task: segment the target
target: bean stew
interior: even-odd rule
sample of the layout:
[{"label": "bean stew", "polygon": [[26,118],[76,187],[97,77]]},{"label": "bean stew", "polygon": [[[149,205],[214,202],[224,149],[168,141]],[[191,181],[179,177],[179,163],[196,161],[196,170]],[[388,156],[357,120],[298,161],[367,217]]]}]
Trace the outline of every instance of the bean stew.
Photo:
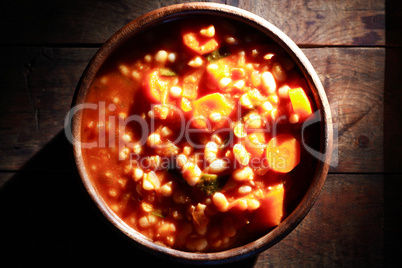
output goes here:
[{"label": "bean stew", "polygon": [[165,22],[127,42],[104,63],[95,78],[86,97],[87,108],[83,111],[81,139],[84,163],[94,187],[108,207],[129,226],[156,243],[176,249],[193,252],[216,252],[245,244],[275,228],[293,211],[306,191],[315,171],[317,160],[306,151],[304,143],[314,148],[321,144],[318,126],[303,127],[313,117],[316,110],[311,90],[293,59],[273,40],[250,26],[228,19],[210,17],[201,19],[196,16]]}]

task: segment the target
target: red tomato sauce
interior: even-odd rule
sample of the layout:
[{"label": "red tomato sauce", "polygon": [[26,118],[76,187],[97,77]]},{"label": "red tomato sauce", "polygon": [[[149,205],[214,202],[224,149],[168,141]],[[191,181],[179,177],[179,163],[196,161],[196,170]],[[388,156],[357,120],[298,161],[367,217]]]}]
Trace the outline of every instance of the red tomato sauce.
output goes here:
[{"label": "red tomato sauce", "polygon": [[[97,144],[82,149],[83,159],[92,182],[102,199],[118,217],[134,229],[157,243],[180,250],[206,252],[219,251],[242,245],[269,231],[283,221],[300,202],[314,174],[317,161],[304,148],[305,143],[316,149],[319,144],[319,124],[304,129],[303,125],[316,110],[311,92],[298,67],[287,53],[270,39],[258,31],[238,22],[213,18],[206,20],[193,18],[173,21],[157,26],[151,31],[142,32],[135,40],[130,40],[105,62],[93,82],[86,98],[86,103],[96,104],[96,109],[84,109],[82,124],[82,142]],[[301,140],[302,130],[306,141]]]}]

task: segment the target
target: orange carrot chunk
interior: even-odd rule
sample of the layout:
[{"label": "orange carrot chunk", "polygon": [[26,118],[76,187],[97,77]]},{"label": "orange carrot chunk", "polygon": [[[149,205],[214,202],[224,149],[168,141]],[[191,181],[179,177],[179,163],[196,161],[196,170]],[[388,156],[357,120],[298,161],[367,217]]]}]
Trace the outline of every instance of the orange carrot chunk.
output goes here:
[{"label": "orange carrot chunk", "polygon": [[298,115],[299,119],[304,120],[312,114],[312,110],[310,102],[307,96],[302,88],[298,87],[298,88],[291,89],[289,90],[289,94],[293,110],[294,113]]},{"label": "orange carrot chunk", "polygon": [[193,125],[197,128],[201,129],[205,128],[210,124],[213,130],[220,128],[228,123],[227,117],[234,111],[234,104],[232,100],[219,93],[213,93],[202,97],[193,102],[193,118],[198,119],[193,121]]},{"label": "orange carrot chunk", "polygon": [[203,55],[211,52],[215,50],[219,47],[219,43],[218,42],[214,37],[210,38],[207,38],[203,36],[198,32],[194,32],[190,31],[191,32],[184,32],[182,38],[185,45],[196,53],[200,55]]},{"label": "orange carrot chunk", "polygon": [[172,84],[173,84],[172,77],[161,77],[159,70],[154,70],[147,75],[144,81],[144,85],[146,94],[152,102],[161,103],[165,104],[167,102],[169,90]]},{"label": "orange carrot chunk", "polygon": [[288,134],[280,134],[270,140],[267,146],[266,153],[267,160],[269,165],[271,169],[277,172],[284,173],[288,173],[299,164],[300,160],[300,147],[299,143],[292,135]]},{"label": "orange carrot chunk", "polygon": [[195,115],[200,115],[204,116],[208,118],[212,113],[218,113],[223,116],[229,116],[232,112],[234,109],[234,105],[223,95],[219,93],[214,93],[202,97],[197,100],[193,102],[194,111]]},{"label": "orange carrot chunk", "polygon": [[256,224],[256,229],[267,228],[271,228],[276,226],[280,224],[284,215],[284,205],[283,207],[284,199],[284,187],[282,183],[277,185],[269,187],[268,191],[260,201],[260,206],[256,212],[255,218]]}]

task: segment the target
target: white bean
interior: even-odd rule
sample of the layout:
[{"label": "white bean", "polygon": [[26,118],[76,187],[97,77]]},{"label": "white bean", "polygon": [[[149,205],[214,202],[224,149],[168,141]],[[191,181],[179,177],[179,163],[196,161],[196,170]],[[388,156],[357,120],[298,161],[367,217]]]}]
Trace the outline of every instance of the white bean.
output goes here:
[{"label": "white bean", "polygon": [[222,78],[219,82],[219,88],[223,89],[224,88],[230,84],[232,80],[230,79],[232,78],[226,77]]},{"label": "white bean", "polygon": [[222,159],[217,159],[211,163],[208,168],[209,172],[213,173],[215,174],[220,173],[224,171],[228,168],[228,163]]},{"label": "white bean", "polygon": [[203,62],[202,58],[198,56],[194,58],[188,62],[188,65],[191,67],[196,68],[202,66]]},{"label": "white bean", "polygon": [[250,186],[247,185],[239,187],[238,191],[240,195],[241,194],[246,194],[251,192],[252,190],[252,188]]},{"label": "white bean", "polygon": [[290,87],[288,85],[285,85],[281,86],[278,90],[278,96],[283,99],[288,99],[289,97],[289,93]]},{"label": "white bean", "polygon": [[213,37],[215,34],[215,29],[213,25],[210,25],[209,27],[201,29],[200,32],[200,34],[206,37]]},{"label": "white bean", "polygon": [[244,88],[245,84],[246,83],[242,80],[240,80],[236,81],[233,85],[233,87],[238,89],[241,90]]},{"label": "white bean", "polygon": [[167,197],[171,196],[173,192],[172,188],[173,182],[171,181],[169,182],[164,184],[161,188],[161,194],[166,197]]},{"label": "white bean", "polygon": [[251,109],[253,108],[253,105],[248,95],[249,94],[245,94],[241,96],[239,101],[240,101],[241,106],[242,106],[246,108]]},{"label": "white bean", "polygon": [[233,176],[234,180],[238,181],[251,180],[253,179],[253,174],[254,176],[253,170],[249,167],[245,167],[242,169],[238,169],[233,172]]},{"label": "white bean", "polygon": [[175,53],[169,53],[168,56],[168,61],[172,63],[175,62],[176,58],[177,58],[177,54]]},{"label": "white bean", "polygon": [[142,169],[138,168],[135,168],[133,174],[133,178],[135,181],[139,181],[143,176],[144,173]]},{"label": "white bean", "polygon": [[165,50],[161,50],[157,52],[155,56],[155,60],[160,63],[164,63],[167,61],[168,57],[168,53]]},{"label": "white bean", "polygon": [[218,192],[217,192],[213,195],[212,200],[214,204],[217,208],[219,211],[224,212],[228,210],[229,204],[229,203],[226,198],[222,193]]},{"label": "white bean", "polygon": [[171,96],[175,98],[177,98],[181,96],[182,94],[182,88],[178,86],[173,86],[169,89],[171,90],[169,91]]},{"label": "white bean", "polygon": [[153,133],[151,134],[150,134],[147,140],[147,145],[151,147],[156,147],[156,146],[161,144],[162,143],[160,135],[157,133]]},{"label": "white bean", "polygon": [[265,91],[266,93],[270,94],[275,92],[276,88],[276,83],[273,74],[269,72],[263,72],[261,76],[262,87]]},{"label": "white bean", "polygon": [[210,163],[211,163],[217,158],[218,146],[216,143],[211,141],[206,144],[204,150],[204,156],[207,162]]}]

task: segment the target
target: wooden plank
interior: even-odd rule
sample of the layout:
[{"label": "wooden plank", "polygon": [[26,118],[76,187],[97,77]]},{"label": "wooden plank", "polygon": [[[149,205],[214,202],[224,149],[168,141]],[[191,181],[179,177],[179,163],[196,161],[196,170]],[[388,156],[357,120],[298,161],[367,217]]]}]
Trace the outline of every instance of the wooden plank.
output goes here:
[{"label": "wooden plank", "polygon": [[[178,3],[189,2],[184,0],[150,1],[133,0],[103,1],[92,0],[84,1],[77,0],[67,1],[60,1],[42,0],[38,1],[20,0],[15,1],[8,1],[6,8],[0,9],[0,23],[7,26],[0,30],[1,39],[0,43],[7,44],[99,44],[105,42],[110,36],[130,21],[150,11],[160,7]],[[216,0],[203,2],[217,2],[224,3],[224,1]]]},{"label": "wooden plank", "polygon": [[[44,173],[18,172],[13,174],[11,180],[0,189],[0,215],[2,215],[0,234],[2,242],[8,246],[2,250],[2,265],[25,266],[46,266],[57,261],[94,265],[112,263],[116,267],[127,263],[128,260],[140,260],[150,265],[167,265],[173,263],[141,251],[134,247],[106,222],[84,193],[78,180],[70,173]],[[285,238],[276,245],[254,258],[222,267],[256,267],[279,266],[284,267],[301,266],[339,267],[348,266],[379,266],[383,258],[382,246],[383,214],[383,175],[342,175],[336,174],[328,177],[322,192],[313,208],[299,226]],[[0,172],[0,178],[6,174]],[[175,267],[187,267],[175,264]]]},{"label": "wooden plank", "polygon": [[372,46],[385,45],[385,1],[366,1],[362,0],[346,1],[339,0],[333,1],[316,0],[310,1],[268,1],[250,0],[246,1],[232,0],[227,0],[228,4],[237,6],[257,14],[266,19],[282,30],[299,45],[340,45],[363,46]]},{"label": "wooden plank", "polygon": [[[7,2],[0,11],[0,23],[4,26],[0,28],[1,44],[98,44],[103,42],[129,21],[147,12],[160,7],[176,3],[187,2],[182,0],[176,1],[163,1],[159,0],[149,1],[134,0],[106,1],[98,1],[94,0],[84,1],[75,0],[67,1],[57,1],[43,0],[38,1],[16,0]],[[380,46],[385,45],[385,0],[326,1],[320,0],[303,1],[291,0],[283,1],[269,0],[265,1],[253,0],[225,0],[211,2],[219,2],[243,8],[263,17],[281,29],[300,45],[340,45],[363,46]]]},{"label": "wooden plank", "polygon": [[384,140],[383,132],[384,90],[385,49],[381,48],[347,48],[323,48],[319,49],[302,49],[315,68],[326,91],[329,100],[336,129],[339,137],[334,139],[334,159],[338,158],[338,165],[331,168],[331,172],[382,172],[384,168],[383,144]]},{"label": "wooden plank", "polygon": [[383,260],[383,196],[383,175],[330,175],[319,198],[313,208],[299,226],[283,240],[270,249],[260,255],[256,263],[256,267],[279,266],[288,267],[311,266],[325,267],[368,266],[380,266]]},{"label": "wooden plank", "polygon": [[7,48],[0,54],[0,86],[1,90],[0,107],[0,129],[2,142],[0,144],[0,170],[16,170],[20,168],[46,144],[63,129],[64,119],[70,107],[75,88],[85,67],[97,49],[77,49],[71,48],[67,49],[51,48]]},{"label": "wooden plank", "polygon": [[[48,142],[62,130],[64,119],[69,109],[75,87],[83,70],[96,50],[92,48],[3,48],[0,57],[0,135],[2,139],[0,146],[0,170],[18,170]],[[383,79],[385,50],[380,48],[316,48],[303,50],[311,61],[324,84],[330,103],[335,103],[333,111],[335,121],[338,125],[339,139],[335,139],[338,144],[338,158],[339,164],[331,169],[332,172],[383,172]]]}]

